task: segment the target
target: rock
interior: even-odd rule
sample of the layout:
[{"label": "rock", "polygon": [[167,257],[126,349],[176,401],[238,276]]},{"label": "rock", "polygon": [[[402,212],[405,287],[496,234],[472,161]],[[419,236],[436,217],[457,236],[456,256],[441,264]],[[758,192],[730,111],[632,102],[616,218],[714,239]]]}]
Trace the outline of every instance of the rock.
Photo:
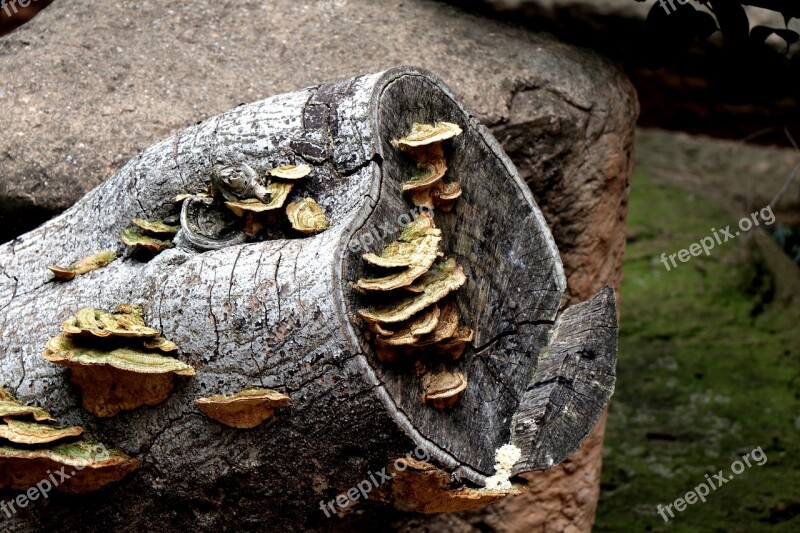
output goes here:
[{"label": "rock", "polygon": [[[0,125],[6,134],[0,141],[0,216],[8,239],[71,205],[87,191],[111,175],[138,151],[182,128],[240,104],[306,86],[343,79],[359,73],[379,71],[397,64],[411,64],[430,69],[445,81],[502,142],[535,194],[562,253],[571,303],[586,299],[607,283],[618,288],[628,190],[633,158],[633,130],[637,109],[633,88],[618,68],[589,52],[436,2],[411,0],[376,3],[367,0],[251,3],[193,0],[166,8],[159,2],[60,0],[16,32],[0,40],[0,68],[6,75],[0,84]],[[586,531],[592,523],[598,492],[602,423],[584,448],[562,467],[533,476],[534,492],[493,505],[486,514],[447,515],[461,529],[485,515],[501,531],[525,524],[543,524],[551,520],[553,509],[569,509],[559,520]]]}]

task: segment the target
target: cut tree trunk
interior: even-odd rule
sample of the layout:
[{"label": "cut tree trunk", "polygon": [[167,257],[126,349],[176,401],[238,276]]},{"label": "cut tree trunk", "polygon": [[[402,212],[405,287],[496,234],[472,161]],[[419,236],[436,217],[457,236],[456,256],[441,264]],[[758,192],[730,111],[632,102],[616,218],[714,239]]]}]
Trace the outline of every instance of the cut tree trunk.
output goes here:
[{"label": "cut tree trunk", "polygon": [[[512,473],[548,468],[566,459],[592,430],[614,390],[617,322],[613,291],[607,288],[589,301],[559,312],[566,283],[557,248],[531,193],[493,137],[434,75],[412,68],[401,68],[308,89],[239,107],[201,123],[147,149],[61,216],[0,248],[0,382],[24,401],[39,403],[65,423],[80,423],[101,439],[142,460],[140,471],[98,493],[33,502],[3,524],[11,531],[46,528],[98,531],[111,527],[126,530],[238,529],[317,530],[383,523],[396,516],[373,499],[358,502],[354,513],[328,518],[319,506],[354,487],[394,459],[419,449],[458,483],[481,487],[494,472],[495,450],[510,442],[522,451]],[[393,239],[412,206],[403,199],[401,185],[409,164],[390,143],[416,124],[442,120],[458,123],[465,132],[454,140],[447,166],[465,191],[452,212],[434,215],[444,235],[443,248],[463,265],[468,281],[455,297],[464,322],[475,330],[475,340],[455,367],[470,383],[457,406],[443,412],[424,405],[413,364],[379,363],[355,313],[365,304],[350,284],[363,274],[362,252],[376,250]],[[302,240],[279,226],[272,239],[207,251],[195,249],[179,233],[178,246],[147,261],[130,253],[106,267],[66,283],[53,282],[45,264],[65,264],[103,249],[120,248],[118,234],[133,218],[162,219],[175,215],[174,196],[206,188],[214,161],[232,154],[258,169],[305,162],[315,169],[299,193],[316,199],[330,218],[330,230]],[[178,357],[198,370],[195,378],[180,378],[166,403],[99,420],[82,410],[79,392],[70,385],[66,371],[45,361],[40,354],[48,338],[58,334],[60,323],[83,306],[110,309],[119,303],[141,304],[148,322],[181,347]],[[204,416],[193,404],[198,397],[232,393],[251,386],[272,388],[291,396],[291,406],[277,411],[274,419],[250,431],[226,427]]]}]

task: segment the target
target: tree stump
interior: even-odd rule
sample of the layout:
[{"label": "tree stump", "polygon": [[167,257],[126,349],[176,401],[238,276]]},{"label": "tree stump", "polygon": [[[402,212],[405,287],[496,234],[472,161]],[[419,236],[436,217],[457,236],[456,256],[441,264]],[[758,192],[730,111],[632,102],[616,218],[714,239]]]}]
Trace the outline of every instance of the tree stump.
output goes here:
[{"label": "tree stump", "polygon": [[[37,402],[66,423],[76,423],[143,462],[138,472],[96,493],[34,502],[3,523],[12,531],[54,527],[92,531],[113,528],[322,530],[368,523],[392,500],[389,482],[342,516],[329,517],[322,507],[394,460],[418,449],[441,469],[451,473],[452,486],[481,487],[494,472],[497,449],[511,443],[522,452],[511,474],[552,467],[574,452],[598,420],[614,389],[617,322],[613,290],[606,288],[590,301],[559,311],[566,284],[557,248],[531,193],[493,137],[434,75],[414,68],[397,69],[298,91],[239,107],[201,123],[147,149],[62,215],[0,248],[0,382],[25,402]],[[476,334],[457,366],[470,383],[456,406],[440,411],[420,402],[421,384],[410,361],[388,364],[378,361],[357,313],[365,304],[351,284],[364,273],[361,255],[391,241],[412,208],[400,189],[410,163],[391,143],[417,124],[446,120],[460,125],[464,133],[452,141],[447,166],[465,191],[452,212],[434,215],[444,235],[443,248],[463,265],[467,280],[455,297],[460,313]],[[258,169],[304,163],[314,169],[302,192],[315,198],[330,218],[330,229],[305,239],[278,224],[268,240],[198,250],[182,231],[175,247],[150,258],[123,252],[118,235],[134,218],[163,219],[175,216],[174,196],[206,188],[216,160],[231,155]],[[43,360],[41,350],[63,321],[82,307],[112,308],[118,304],[141,304],[147,321],[180,347],[178,358],[196,368],[196,377],[180,379],[166,402],[100,420],[82,410],[80,393],[70,385],[66,371]],[[256,386],[277,389],[292,400],[266,423],[249,430],[230,428],[205,417],[193,403],[197,398]],[[66,264],[110,247],[124,256],[104,268],[63,283],[52,281],[46,263]]]}]

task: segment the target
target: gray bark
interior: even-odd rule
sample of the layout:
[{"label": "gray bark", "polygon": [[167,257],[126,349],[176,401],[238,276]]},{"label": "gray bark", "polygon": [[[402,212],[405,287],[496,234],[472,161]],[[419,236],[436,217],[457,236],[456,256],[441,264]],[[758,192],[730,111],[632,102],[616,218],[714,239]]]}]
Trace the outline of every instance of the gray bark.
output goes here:
[{"label": "gray bark", "polygon": [[[149,148],[58,218],[0,248],[0,382],[26,401],[37,401],[65,423],[78,423],[144,462],[140,472],[101,492],[81,497],[52,497],[15,516],[7,525],[12,531],[54,527],[89,531],[193,528],[203,530],[251,529],[308,530],[376,523],[382,512],[373,501],[359,504],[360,515],[328,520],[318,506],[331,499],[418,445],[462,481],[479,485],[492,473],[495,449],[511,441],[524,450],[516,472],[549,466],[573,453],[598,419],[613,390],[616,349],[616,310],[609,290],[590,303],[557,316],[566,284],[556,246],[532,195],[492,136],[434,76],[411,68],[395,70],[304,90],[239,107],[203,122]],[[453,213],[437,214],[446,252],[457,256],[469,279],[456,298],[465,323],[476,329],[476,339],[458,365],[471,384],[453,410],[438,412],[420,404],[420,383],[409,367],[378,364],[353,314],[364,304],[349,284],[362,274],[361,251],[350,246],[378,228],[397,226],[398,217],[410,209],[399,190],[405,164],[388,143],[416,122],[457,121],[466,132],[455,140],[449,166],[465,191]],[[214,160],[225,154],[238,154],[257,170],[304,161],[314,166],[314,176],[303,189],[318,201],[331,219],[331,229],[310,239],[295,239],[288,233],[271,240],[203,252],[182,244],[146,262],[131,255],[66,284],[52,283],[45,264],[67,262],[119,244],[117,234],[133,218],[162,218],[173,213],[173,196],[204,189]],[[166,403],[101,421],[84,412],[64,370],[45,362],[39,355],[47,338],[58,333],[58,324],[82,306],[111,308],[120,303],[142,304],[148,321],[181,347],[180,358],[199,370],[196,379],[181,379]],[[224,427],[203,416],[192,404],[196,397],[236,391],[246,386],[265,386],[290,394],[293,404],[267,423],[247,432]],[[539,358],[547,357],[546,370],[536,370]],[[540,428],[531,435],[513,428]]]}]

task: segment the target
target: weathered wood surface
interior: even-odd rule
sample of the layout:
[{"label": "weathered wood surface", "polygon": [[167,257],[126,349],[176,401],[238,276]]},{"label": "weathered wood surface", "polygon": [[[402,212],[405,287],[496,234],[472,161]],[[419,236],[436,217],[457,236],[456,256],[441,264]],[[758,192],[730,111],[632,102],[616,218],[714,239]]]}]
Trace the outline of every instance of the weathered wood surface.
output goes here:
[{"label": "weathered wood surface", "polygon": [[613,390],[615,379],[615,365],[617,334],[616,308],[613,290],[607,287],[592,300],[567,308],[556,321],[548,347],[539,356],[535,373],[514,415],[512,430],[512,442],[523,450],[522,459],[516,469],[521,472],[549,468],[565,460],[571,453],[577,435],[586,435],[597,420],[585,418],[585,413],[599,413],[604,408],[608,391]]},{"label": "weathered wood surface", "polygon": [[[526,451],[516,470],[543,466],[540,457],[563,458],[575,450],[599,416],[613,389],[616,313],[608,291],[589,304],[583,320],[579,308],[556,317],[565,284],[558,252],[532,196],[494,139],[435,77],[412,69],[399,69],[309,89],[240,107],[188,129],[146,150],[60,217],[0,248],[0,385],[10,386],[22,400],[40,402],[66,423],[79,423],[143,461],[142,470],[116,486],[79,500],[53,497],[14,517],[8,528],[13,531],[47,527],[98,530],[111,526],[122,528],[319,529],[342,524],[321,514],[319,500],[330,500],[387,463],[419,446],[460,479],[480,485],[492,471],[495,449],[511,440]],[[454,142],[450,166],[466,191],[453,213],[436,216],[446,236],[445,250],[460,257],[469,282],[458,294],[459,309],[476,331],[476,340],[459,365],[471,383],[456,409],[440,413],[419,403],[419,381],[406,369],[378,364],[352,316],[361,303],[348,284],[360,274],[360,251],[351,245],[410,211],[399,191],[404,166],[388,143],[418,121],[448,120],[460,123],[466,132]],[[218,156],[237,153],[258,169],[305,161],[315,167],[307,189],[331,217],[331,229],[310,239],[282,238],[201,253],[184,244],[145,263],[130,256],[66,284],[52,283],[44,264],[68,262],[101,249],[119,247],[117,234],[133,217],[161,218],[170,212],[174,195],[202,189]],[[62,320],[82,306],[111,307],[121,302],[142,304],[148,319],[181,347],[180,358],[199,369],[196,379],[181,380],[167,403],[99,421],[85,413],[63,370],[43,361],[38,353]],[[278,389],[292,396],[292,405],[264,426],[248,431],[226,428],[202,416],[192,404],[195,398],[256,385]],[[562,367],[548,365],[548,377],[559,385],[539,401],[537,359],[544,355],[565,359]],[[512,433],[512,421],[542,426],[534,444],[524,432]],[[585,346],[598,356],[569,362]],[[570,334],[552,336],[557,322]],[[594,396],[589,402],[578,397],[589,389]]]}]

